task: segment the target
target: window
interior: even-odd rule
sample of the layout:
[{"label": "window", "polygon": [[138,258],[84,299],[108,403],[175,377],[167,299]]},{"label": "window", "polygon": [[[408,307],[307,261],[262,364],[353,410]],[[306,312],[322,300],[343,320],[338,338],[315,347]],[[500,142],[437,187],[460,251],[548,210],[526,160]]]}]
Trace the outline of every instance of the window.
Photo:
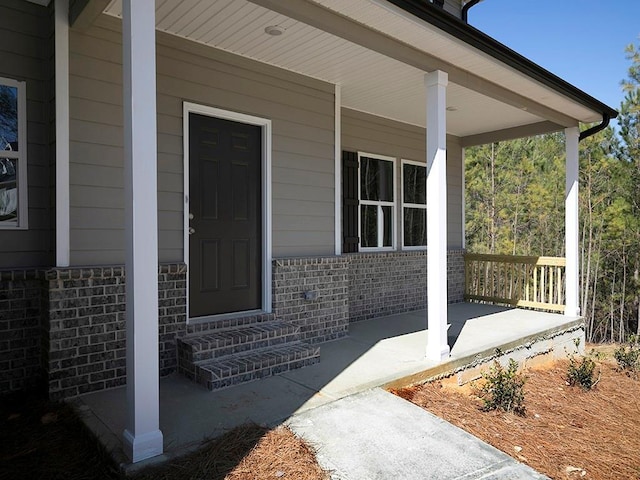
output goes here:
[{"label": "window", "polygon": [[15,228],[27,228],[27,205],[26,176],[27,172],[26,153],[26,106],[25,83],[0,77],[0,229]]},{"label": "window", "polygon": [[360,227],[360,246],[362,250],[371,249],[392,249],[394,245],[395,230],[394,225],[395,198],[394,185],[394,175],[395,159],[376,155],[358,153],[360,174],[359,179]]},{"label": "window", "polygon": [[427,244],[427,217],[426,194],[426,168],[424,164],[403,160],[402,163],[402,182],[403,246],[408,249],[415,248],[424,248]]}]

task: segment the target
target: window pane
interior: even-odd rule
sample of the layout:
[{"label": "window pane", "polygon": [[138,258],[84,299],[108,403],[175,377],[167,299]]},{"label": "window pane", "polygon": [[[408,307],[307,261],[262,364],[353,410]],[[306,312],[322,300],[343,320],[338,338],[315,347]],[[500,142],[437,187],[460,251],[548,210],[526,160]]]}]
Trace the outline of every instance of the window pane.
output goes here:
[{"label": "window pane", "polygon": [[426,209],[410,208],[404,208],[404,246],[425,246],[427,243],[426,234],[427,236]]},{"label": "window pane", "polygon": [[361,247],[377,247],[378,227],[378,207],[375,205],[361,205]]},{"label": "window pane", "polygon": [[382,206],[384,224],[383,239],[383,247],[391,247],[393,244],[393,237],[392,239],[393,231],[393,221],[392,214],[393,210],[391,206]]},{"label": "window pane", "polygon": [[17,88],[4,85],[0,85],[0,150],[9,150],[18,151],[18,111]]},{"label": "window pane", "polygon": [[0,158],[0,223],[7,222],[15,222],[17,219],[17,208],[18,200],[17,189],[16,160],[4,158]]},{"label": "window pane", "polygon": [[393,202],[393,162],[372,158],[362,157],[360,166],[361,188],[361,199],[365,200]]},{"label": "window pane", "polygon": [[408,164],[403,164],[403,199],[405,203],[422,204],[426,204],[426,168],[423,166]]}]

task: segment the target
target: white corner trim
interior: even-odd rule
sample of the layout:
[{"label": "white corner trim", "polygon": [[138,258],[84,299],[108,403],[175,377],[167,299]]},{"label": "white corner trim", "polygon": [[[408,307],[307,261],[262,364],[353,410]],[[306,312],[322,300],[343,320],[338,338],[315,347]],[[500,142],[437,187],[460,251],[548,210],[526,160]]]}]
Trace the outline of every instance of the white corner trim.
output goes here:
[{"label": "white corner trim", "polygon": [[70,192],[69,169],[70,152],[69,143],[69,121],[70,117],[69,102],[69,39],[68,0],[55,0],[55,77],[56,143],[56,168],[55,172],[56,184],[56,267],[66,267],[70,265]]},{"label": "white corner trim", "polygon": [[[262,295],[262,312],[271,314],[272,308],[272,120],[264,118],[185,101],[183,105],[183,141],[184,163],[184,223],[183,227],[184,233],[184,263],[189,266],[189,173],[189,114],[193,113],[253,125],[260,126],[262,130],[262,256],[263,260]],[[187,324],[191,322],[189,315],[189,304],[187,300]],[[189,277],[187,273],[187,298],[189,298]]]},{"label": "white corner trim", "polygon": [[341,149],[341,84],[335,84],[334,105],[334,194],[334,208],[335,224],[334,228],[335,236],[335,255],[340,256],[342,253],[342,196],[341,187],[342,183],[341,172],[342,174],[341,158],[342,154]]}]

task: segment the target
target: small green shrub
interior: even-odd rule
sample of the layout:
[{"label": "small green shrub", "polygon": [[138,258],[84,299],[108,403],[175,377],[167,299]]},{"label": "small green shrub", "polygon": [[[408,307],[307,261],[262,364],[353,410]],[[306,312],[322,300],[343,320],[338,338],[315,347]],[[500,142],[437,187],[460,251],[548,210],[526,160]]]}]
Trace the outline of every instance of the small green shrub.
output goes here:
[{"label": "small green shrub", "polygon": [[596,363],[591,356],[581,357],[577,360],[573,355],[569,359],[569,363],[567,371],[567,383],[571,386],[579,386],[585,390],[590,390],[598,383],[599,379],[595,379],[596,371]]},{"label": "small green shrub", "polygon": [[618,365],[619,369],[629,372],[637,372],[640,368],[640,346],[637,344],[631,344],[629,345],[622,345],[614,351],[614,357]]},{"label": "small green shrub", "polygon": [[496,359],[489,371],[482,374],[484,383],[478,391],[478,395],[484,403],[483,410],[487,411],[496,410],[501,410],[507,412],[511,412],[521,415],[525,415],[524,396],[524,386],[526,379],[522,374],[518,373],[518,364],[514,359],[509,359],[509,364],[505,369]]}]

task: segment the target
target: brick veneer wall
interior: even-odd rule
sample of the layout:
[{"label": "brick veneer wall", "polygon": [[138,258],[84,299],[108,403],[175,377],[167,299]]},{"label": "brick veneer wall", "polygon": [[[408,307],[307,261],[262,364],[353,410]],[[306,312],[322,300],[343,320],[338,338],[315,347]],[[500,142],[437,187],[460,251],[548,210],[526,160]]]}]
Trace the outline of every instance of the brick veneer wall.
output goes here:
[{"label": "brick veneer wall", "polygon": [[[125,318],[125,281],[124,267],[61,268],[45,271],[45,285],[49,322],[46,331],[49,354],[45,356],[49,393],[52,399],[66,398],[93,391],[124,385],[126,381]],[[159,326],[160,374],[165,375],[175,370],[177,362],[175,337],[183,333],[186,327],[186,266],[181,263],[159,266]]]},{"label": "brick veneer wall", "polygon": [[464,301],[465,273],[464,255],[465,251],[460,249],[461,250],[449,250],[447,254],[447,268],[448,290],[448,303],[458,303]]},{"label": "brick veneer wall", "polygon": [[[426,308],[427,302],[426,282],[427,270],[427,251],[407,251],[405,252],[382,252],[350,254],[349,283],[349,314],[351,322]],[[447,255],[448,273],[448,303],[455,303],[463,301],[464,285],[464,259],[462,250],[450,250]]]},{"label": "brick veneer wall", "polygon": [[21,390],[28,390],[39,386],[42,379],[41,350],[41,272],[32,269],[28,270],[0,271],[0,394]]},{"label": "brick veneer wall", "polygon": [[[278,259],[273,261],[273,302],[273,313],[280,319],[300,326],[302,339],[310,343],[319,343],[343,337],[348,333],[349,314],[348,303],[348,279],[349,257],[334,257],[316,258],[305,258]],[[305,299],[305,293],[311,296]]]},{"label": "brick veneer wall", "polygon": [[[278,259],[273,261],[273,312],[279,318],[300,326],[305,340],[312,343],[318,343],[342,337],[348,332],[348,323],[361,320],[426,308],[426,250],[405,252],[383,252],[350,254],[339,257]],[[464,250],[450,250],[448,254],[448,303],[463,302],[464,284]],[[312,299],[305,299],[305,291],[317,296]]]},{"label": "brick veneer wall", "polygon": [[[0,272],[0,393],[29,388],[46,383],[51,398],[58,399],[122,385],[125,381],[125,287],[124,266],[73,268]],[[311,344],[342,338],[347,334],[349,322],[423,308],[426,304],[426,251],[353,254],[335,257],[276,259],[273,263],[273,312],[278,318],[300,326],[302,338]],[[198,325],[186,327],[186,265],[170,264],[159,267],[159,325],[160,375],[167,375],[177,368],[176,337],[198,331]],[[464,259],[461,251],[450,251],[448,257],[449,303],[462,301],[464,284]]]}]

